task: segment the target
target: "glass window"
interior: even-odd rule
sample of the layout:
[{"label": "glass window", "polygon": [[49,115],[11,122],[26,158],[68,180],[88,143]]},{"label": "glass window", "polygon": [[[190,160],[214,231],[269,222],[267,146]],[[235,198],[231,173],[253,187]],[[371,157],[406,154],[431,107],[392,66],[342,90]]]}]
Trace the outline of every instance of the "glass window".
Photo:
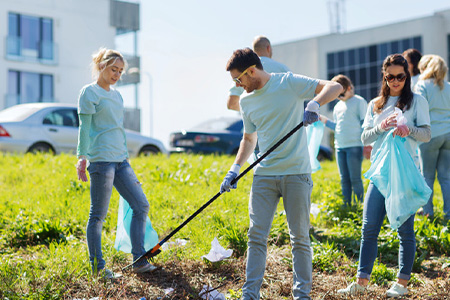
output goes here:
[{"label": "glass window", "polygon": [[382,61],[387,57],[389,52],[388,51],[388,44],[386,43],[384,43],[379,45],[379,53],[378,60]]},{"label": "glass window", "polygon": [[74,110],[70,109],[60,109],[62,110],[57,110],[52,112],[45,116],[43,120],[43,124],[52,125],[62,126],[73,127],[78,127],[78,124],[76,116],[74,113]]},{"label": "glass window", "polygon": [[40,58],[48,59],[52,59],[53,57],[53,32],[52,28],[53,28],[51,19],[42,18],[41,21],[41,37]]},{"label": "glass window", "polygon": [[378,93],[378,87],[376,86],[374,87],[372,87],[370,91],[370,98],[368,99],[372,99],[376,97],[377,97]]},{"label": "glass window", "polygon": [[11,36],[15,36],[15,37],[19,36],[19,23],[18,21],[19,17],[18,15],[13,13],[9,13],[8,16],[8,35]]},{"label": "glass window", "polygon": [[359,75],[360,80],[360,84],[363,85],[367,84],[367,72],[366,68],[361,68],[360,71],[360,77]]},{"label": "glass window", "polygon": [[344,68],[346,66],[345,59],[345,52],[343,51],[339,52],[338,53],[338,67],[340,68]]},{"label": "glass window", "polygon": [[356,78],[356,71],[354,69],[350,69],[352,70],[349,70],[349,74],[348,76],[355,85],[355,82],[354,82]]},{"label": "glass window", "polygon": [[348,58],[349,62],[348,65],[350,66],[354,66],[356,63],[356,50],[354,49],[352,49],[348,51]]},{"label": "glass window", "polygon": [[411,39],[403,39],[401,42],[402,48],[400,52],[402,53],[404,51],[411,48],[412,42],[411,44]]},{"label": "glass window", "polygon": [[53,76],[51,75],[42,75],[41,81],[42,83],[41,102],[51,102],[53,99]]},{"label": "glass window", "polygon": [[369,61],[372,62],[376,62],[377,60],[377,46],[375,45],[371,45],[373,46],[369,46]]},{"label": "glass window", "polygon": [[39,25],[39,19],[36,17],[26,16],[22,15],[20,19],[21,19],[20,26],[20,33],[22,41],[22,47],[23,47],[22,51],[25,52],[26,50],[26,55],[33,56],[37,56],[40,38]]},{"label": "glass window", "polygon": [[373,66],[371,67],[370,68],[370,80],[368,80],[372,83],[380,81],[381,77],[381,75],[377,66]]},{"label": "glass window", "polygon": [[363,64],[367,62],[366,55],[366,48],[364,47],[360,48],[358,50],[359,61],[359,64]]},{"label": "glass window", "polygon": [[421,52],[422,52],[422,48],[421,37],[414,37],[413,40],[413,48],[414,48],[420,51]]},{"label": "glass window", "polygon": [[40,77],[38,73],[22,72],[20,74],[20,89],[21,103],[39,102],[40,96]]},{"label": "glass window", "polygon": [[392,41],[391,44],[391,54],[399,53],[399,45],[398,41]]},{"label": "glass window", "polygon": [[328,70],[333,69],[335,68],[335,64],[334,53],[328,53],[327,56],[327,66]]}]

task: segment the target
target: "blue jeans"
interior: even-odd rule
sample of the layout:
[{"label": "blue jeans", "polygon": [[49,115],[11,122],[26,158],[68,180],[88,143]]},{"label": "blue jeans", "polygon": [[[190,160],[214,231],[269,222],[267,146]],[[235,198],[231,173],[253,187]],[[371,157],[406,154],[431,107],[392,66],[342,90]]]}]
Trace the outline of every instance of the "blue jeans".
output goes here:
[{"label": "blue jeans", "polygon": [[309,234],[310,222],[310,198],[313,185],[310,174],[271,176],[254,176],[250,197],[249,208],[250,224],[248,234],[248,245],[246,275],[246,281],[243,287],[243,300],[255,300],[260,298],[260,289],[263,279],[266,264],[267,246],[267,241],[273,219],[280,197],[282,197],[287,219],[292,248],[293,264],[293,300],[310,299],[309,295],[312,287],[312,259]]},{"label": "blue jeans", "polygon": [[[358,278],[370,279],[370,277],[377,254],[377,239],[386,214],[385,205],[385,199],[373,183],[374,182],[370,182],[367,191],[364,204],[362,234],[359,259],[359,263],[357,275]],[[415,256],[416,244],[414,229],[414,219],[415,215],[413,215],[403,223],[397,230],[400,242],[399,251],[399,270],[397,277],[401,279],[409,280],[411,273]]]},{"label": "blue jeans", "polygon": [[361,175],[361,169],[363,158],[363,146],[359,147],[337,148],[336,151],[336,157],[339,171],[340,175],[342,192],[344,198],[345,204],[350,205],[352,197],[352,189],[359,202],[362,202],[364,194],[364,189],[362,180]]},{"label": "blue jeans", "polygon": [[86,234],[90,261],[93,271],[105,268],[105,261],[102,256],[101,243],[101,236],[103,223],[107,214],[113,186],[114,186],[119,193],[129,204],[133,211],[132,219],[130,227],[130,238],[132,246],[133,261],[146,252],[144,246],[146,218],[149,210],[149,205],[140,183],[128,162],[125,160],[122,162],[92,162],[88,168],[90,176],[91,184],[90,192],[91,196],[91,203],[89,217]]},{"label": "blue jeans", "polygon": [[[432,138],[428,143],[421,144],[420,147],[421,157],[423,169],[423,174],[428,185],[433,192],[433,189],[436,173],[441,187],[444,203],[444,217],[446,220],[450,220],[450,133],[449,133]],[[434,215],[433,202],[433,193],[432,193],[428,202],[423,208],[424,213],[432,216]]]}]

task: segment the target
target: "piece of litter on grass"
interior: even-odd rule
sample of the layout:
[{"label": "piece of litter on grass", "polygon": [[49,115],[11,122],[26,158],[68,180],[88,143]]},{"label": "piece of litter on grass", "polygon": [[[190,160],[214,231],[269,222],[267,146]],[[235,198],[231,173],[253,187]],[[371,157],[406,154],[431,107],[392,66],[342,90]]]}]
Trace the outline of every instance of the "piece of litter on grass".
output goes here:
[{"label": "piece of litter on grass", "polygon": [[202,258],[206,258],[208,260],[212,262],[217,262],[229,257],[232,255],[233,251],[232,249],[225,250],[219,243],[216,237],[215,237],[213,241],[211,243],[211,248],[210,252],[206,255],[203,255]]},{"label": "piece of litter on grass", "polygon": [[199,295],[201,295],[201,299],[214,300],[226,300],[225,295],[221,293],[216,290],[213,290],[213,288],[206,285],[204,285]]},{"label": "piece of litter on grass", "polygon": [[162,250],[167,250],[167,249],[176,247],[181,246],[185,246],[187,244],[188,240],[182,239],[176,239],[175,242],[170,242],[164,243],[161,247]]},{"label": "piece of litter on grass", "polygon": [[315,217],[317,217],[317,216],[320,212],[319,205],[315,203],[311,203],[310,214],[311,214]]},{"label": "piece of litter on grass", "polygon": [[173,292],[175,290],[172,288],[166,288],[168,289],[164,289],[165,296],[166,295],[167,295]]}]

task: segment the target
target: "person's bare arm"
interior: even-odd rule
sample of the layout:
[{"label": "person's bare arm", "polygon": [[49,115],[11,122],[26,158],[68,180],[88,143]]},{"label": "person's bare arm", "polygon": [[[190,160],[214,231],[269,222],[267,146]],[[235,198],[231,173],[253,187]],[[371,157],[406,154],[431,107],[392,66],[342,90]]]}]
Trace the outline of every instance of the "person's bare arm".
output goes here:
[{"label": "person's bare arm", "polygon": [[241,140],[239,149],[234,163],[240,165],[238,166],[242,166],[247,160],[253,152],[256,146],[257,140],[257,133],[255,132],[250,134],[244,133],[243,136],[242,140]]},{"label": "person's bare arm", "polygon": [[238,112],[240,111],[240,107],[239,102],[240,97],[236,95],[229,95],[228,99],[227,100],[227,108],[231,110],[234,110]]}]

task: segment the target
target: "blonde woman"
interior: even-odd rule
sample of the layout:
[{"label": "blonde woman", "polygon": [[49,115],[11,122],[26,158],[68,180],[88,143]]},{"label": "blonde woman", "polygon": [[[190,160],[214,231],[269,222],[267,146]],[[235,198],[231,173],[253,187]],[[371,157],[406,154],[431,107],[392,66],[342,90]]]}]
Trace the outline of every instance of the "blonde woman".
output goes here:
[{"label": "blonde woman", "polygon": [[[89,217],[86,231],[90,262],[94,275],[98,274],[107,279],[112,279],[118,277],[113,272],[105,268],[101,247],[101,235],[103,223],[107,214],[109,204],[113,186],[129,204],[133,211],[130,231],[131,235],[132,252],[134,260],[145,253],[144,242],[146,218],[149,210],[149,204],[138,180],[128,161],[128,154],[125,133],[123,123],[124,109],[122,95],[112,87],[120,78],[125,68],[126,61],[118,51],[101,48],[93,57],[93,72],[97,78],[94,82],[85,86],[81,89],[78,101],[78,110],[80,125],[79,130],[77,154],[78,159],[77,166],[78,178],[84,182],[88,180],[86,174],[87,161],[91,162],[87,168],[90,175],[91,185],[90,189],[91,201]],[[153,271],[156,267],[145,261],[132,269],[137,273]]]},{"label": "blonde woman", "polygon": [[[419,63],[419,67],[421,74],[419,81],[414,90],[428,100],[431,125],[431,141],[420,145],[421,158],[423,167],[423,174],[428,185],[433,190],[436,173],[441,187],[444,203],[444,217],[445,221],[450,221],[450,120],[450,83],[445,80],[447,74],[448,68],[444,60],[439,55],[424,55]],[[432,217],[434,216],[433,201],[433,193],[428,202],[423,208],[424,214]]]}]

